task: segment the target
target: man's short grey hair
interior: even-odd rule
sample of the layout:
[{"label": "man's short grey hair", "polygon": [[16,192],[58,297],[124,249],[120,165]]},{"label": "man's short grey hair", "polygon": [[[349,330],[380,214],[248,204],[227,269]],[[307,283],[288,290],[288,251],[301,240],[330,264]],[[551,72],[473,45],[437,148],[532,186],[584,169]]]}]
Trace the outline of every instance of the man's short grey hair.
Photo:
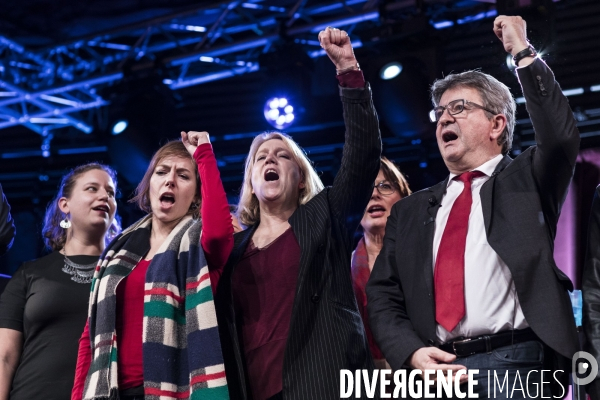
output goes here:
[{"label": "man's short grey hair", "polygon": [[[512,149],[513,134],[515,123],[516,104],[509,88],[492,76],[478,71],[473,70],[455,74],[451,74],[442,79],[436,80],[431,87],[431,98],[434,108],[438,106],[443,93],[450,89],[463,87],[476,89],[479,93],[483,102],[482,106],[496,113],[505,115],[507,120],[506,126],[498,140],[498,144],[502,146],[502,154],[506,155]],[[492,116],[489,112],[485,111],[491,119]]]}]

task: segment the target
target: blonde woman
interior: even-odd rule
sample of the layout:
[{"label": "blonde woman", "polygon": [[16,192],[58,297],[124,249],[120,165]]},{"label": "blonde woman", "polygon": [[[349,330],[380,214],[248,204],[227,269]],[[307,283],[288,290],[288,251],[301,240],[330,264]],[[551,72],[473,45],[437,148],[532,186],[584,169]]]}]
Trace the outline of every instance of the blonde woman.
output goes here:
[{"label": "blonde woman", "polygon": [[226,370],[231,396],[237,400],[314,399],[339,399],[339,369],[373,369],[373,364],[352,288],[350,262],[353,234],[359,223],[349,221],[349,216],[363,213],[378,170],[381,145],[377,116],[371,100],[370,87],[365,83],[354,56],[348,35],[344,31],[328,28],[318,35],[322,45],[337,69],[347,131],[341,166],[332,187],[324,188],[304,152],[289,136],[279,133],[266,133],[255,137],[246,161],[245,174],[238,206],[240,222],[249,227],[234,236],[234,248],[223,273],[217,292],[217,311],[224,351]]}]

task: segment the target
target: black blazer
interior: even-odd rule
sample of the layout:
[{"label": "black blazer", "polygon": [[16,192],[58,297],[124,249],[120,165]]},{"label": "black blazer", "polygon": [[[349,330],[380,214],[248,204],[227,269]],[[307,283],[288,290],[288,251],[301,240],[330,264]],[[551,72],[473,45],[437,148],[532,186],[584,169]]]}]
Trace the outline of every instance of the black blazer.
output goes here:
[{"label": "black blazer", "polygon": [[12,246],[15,235],[15,228],[14,221],[10,213],[10,207],[0,184],[0,255],[6,253],[10,248]]},{"label": "black blazer", "polygon": [[[286,400],[339,399],[340,369],[373,369],[373,364],[353,291],[350,268],[354,233],[359,223],[356,219],[349,223],[348,216],[362,214],[369,200],[379,168],[381,144],[377,115],[372,102],[369,84],[364,89],[340,89],[346,128],[346,136],[341,166],[332,186],[325,189],[306,204],[299,207],[288,220],[301,248],[300,264],[289,332],[284,358],[283,375],[283,395]],[[238,400],[251,398],[246,380],[243,350],[240,344],[231,288],[231,279],[238,261],[243,254],[258,224],[234,235],[234,248],[219,282],[216,298],[216,305],[225,361],[225,367],[231,398]]]},{"label": "black blazer", "polygon": [[[570,301],[567,290],[572,290],[572,281],[556,266],[553,256],[554,241],[559,214],[572,178],[579,146],[579,134],[571,110],[552,73],[543,61],[537,59],[532,65],[517,70],[532,123],[535,129],[537,146],[532,146],[513,160],[507,156],[503,158],[490,178],[482,187],[480,191],[487,241],[507,265],[512,275],[522,310],[529,325],[544,343],[563,357],[557,359],[564,363],[578,350],[578,340]],[[437,342],[432,259],[436,215],[447,185],[448,178],[443,182],[414,194],[398,202],[393,208],[387,223],[383,247],[377,259],[367,286],[368,312],[374,337],[393,369],[401,368],[415,350]]]},{"label": "black blazer", "polygon": [[[582,280],[583,302],[583,326],[586,338],[586,344],[583,349],[592,354],[600,365],[600,186],[598,186],[593,200],[588,232],[587,251]],[[586,390],[593,400],[600,400],[600,379],[597,377],[594,381],[586,386]]]}]

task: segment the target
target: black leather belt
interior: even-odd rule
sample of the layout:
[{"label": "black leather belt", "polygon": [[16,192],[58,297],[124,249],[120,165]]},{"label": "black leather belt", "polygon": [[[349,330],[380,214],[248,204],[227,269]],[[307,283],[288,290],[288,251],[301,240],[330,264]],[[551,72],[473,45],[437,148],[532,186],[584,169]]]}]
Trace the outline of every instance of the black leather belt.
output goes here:
[{"label": "black leather belt", "polygon": [[530,327],[523,330],[505,331],[494,334],[480,336],[472,338],[468,338],[460,337],[439,346],[441,350],[457,355],[459,357],[464,357],[479,353],[490,353],[497,348],[523,342],[535,340],[540,340]]}]

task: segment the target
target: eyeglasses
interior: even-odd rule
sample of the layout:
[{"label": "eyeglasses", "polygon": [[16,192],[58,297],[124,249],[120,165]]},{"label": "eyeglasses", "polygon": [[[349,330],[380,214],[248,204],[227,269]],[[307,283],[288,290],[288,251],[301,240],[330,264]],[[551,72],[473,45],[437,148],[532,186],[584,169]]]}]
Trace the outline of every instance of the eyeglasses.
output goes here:
[{"label": "eyeglasses", "polygon": [[445,106],[440,106],[436,107],[429,112],[429,117],[431,122],[438,122],[442,116],[445,110],[448,110],[449,115],[455,115],[461,113],[465,108],[465,104],[474,107],[482,109],[492,114],[498,114],[478,104],[462,99],[458,99],[450,102]]},{"label": "eyeglasses", "polygon": [[375,185],[375,187],[380,194],[383,195],[389,195],[395,192],[396,188],[390,183],[389,182],[384,180]]}]

